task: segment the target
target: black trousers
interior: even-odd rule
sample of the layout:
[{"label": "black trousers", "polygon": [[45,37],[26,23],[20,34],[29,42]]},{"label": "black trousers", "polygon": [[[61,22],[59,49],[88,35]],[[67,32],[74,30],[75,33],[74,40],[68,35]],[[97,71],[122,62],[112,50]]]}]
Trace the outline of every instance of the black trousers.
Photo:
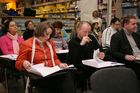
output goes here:
[{"label": "black trousers", "polygon": [[90,79],[90,77],[92,74],[93,73],[98,69],[95,69],[95,68],[88,66],[84,66],[84,65],[80,67],[77,67],[77,69],[74,75],[75,77],[75,81],[78,89],[79,87],[82,92],[83,92],[87,90],[87,88],[90,88],[90,84],[88,84]]},{"label": "black trousers", "polygon": [[138,79],[140,80],[140,61],[137,61],[133,62],[125,63],[125,66],[129,68],[130,68],[135,71],[136,74]]},{"label": "black trousers", "polygon": [[37,91],[37,93],[75,93],[76,91],[74,83],[73,75],[71,71],[61,71],[59,72],[54,74],[46,77],[37,78],[37,79],[32,76],[31,76],[30,80],[32,81],[30,82],[32,86],[35,86],[35,91]]}]

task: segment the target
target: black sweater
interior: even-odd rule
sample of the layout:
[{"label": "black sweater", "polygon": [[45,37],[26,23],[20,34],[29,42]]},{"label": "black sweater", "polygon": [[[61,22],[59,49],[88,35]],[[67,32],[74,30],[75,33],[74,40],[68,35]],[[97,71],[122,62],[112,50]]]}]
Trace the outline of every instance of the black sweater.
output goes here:
[{"label": "black sweater", "polygon": [[82,46],[80,44],[81,40],[80,39],[76,37],[70,40],[68,44],[69,51],[68,56],[68,60],[67,60],[70,64],[74,64],[77,68],[82,68],[83,67],[82,60],[88,59],[92,59],[93,58],[93,54],[94,50],[98,49],[99,47],[99,45],[97,41],[94,36],[90,35],[89,37],[93,40],[92,41]]},{"label": "black sweater", "polygon": [[26,40],[32,37],[33,35],[34,30],[25,29],[27,30],[23,33],[23,37],[25,41]]}]

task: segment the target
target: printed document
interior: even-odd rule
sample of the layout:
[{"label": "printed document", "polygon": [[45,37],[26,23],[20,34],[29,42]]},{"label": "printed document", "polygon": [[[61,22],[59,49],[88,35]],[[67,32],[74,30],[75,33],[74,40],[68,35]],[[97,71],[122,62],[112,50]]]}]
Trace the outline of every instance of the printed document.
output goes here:
[{"label": "printed document", "polygon": [[124,65],[124,64],[116,62],[108,61],[104,61],[100,59],[99,58],[97,55],[98,52],[99,54],[99,49],[98,49],[94,51],[93,59],[83,60],[82,61],[83,64],[89,66],[97,68],[101,68],[105,67],[114,66]]},{"label": "printed document", "polygon": [[[48,75],[52,74],[61,70],[63,70],[65,69],[61,69],[59,66],[49,67],[44,66],[44,63],[42,63],[40,64],[33,65],[28,69],[27,70],[27,71],[41,76],[44,77]],[[68,68],[71,67],[75,67],[73,65],[69,65]],[[67,69],[67,68],[66,67],[66,69]]]}]

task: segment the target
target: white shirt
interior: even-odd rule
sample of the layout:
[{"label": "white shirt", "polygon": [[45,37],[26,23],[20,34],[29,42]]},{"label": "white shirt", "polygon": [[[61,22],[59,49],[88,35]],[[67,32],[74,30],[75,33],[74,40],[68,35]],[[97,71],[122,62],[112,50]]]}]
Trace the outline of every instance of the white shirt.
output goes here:
[{"label": "white shirt", "polygon": [[111,26],[107,28],[103,31],[102,36],[102,46],[105,47],[105,46],[110,47],[110,44],[112,35],[116,33],[117,31]]}]

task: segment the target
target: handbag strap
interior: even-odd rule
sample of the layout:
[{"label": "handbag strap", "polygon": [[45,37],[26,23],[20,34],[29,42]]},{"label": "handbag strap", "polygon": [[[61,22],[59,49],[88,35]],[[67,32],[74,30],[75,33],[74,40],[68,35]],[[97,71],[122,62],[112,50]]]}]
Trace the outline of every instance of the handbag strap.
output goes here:
[{"label": "handbag strap", "polygon": [[50,50],[51,58],[53,66],[55,66],[54,55],[53,49],[51,44],[47,41],[46,43],[48,46]]},{"label": "handbag strap", "polygon": [[[48,46],[50,50],[51,56],[51,58],[53,66],[55,66],[54,57],[53,49],[52,48],[51,44],[47,41],[46,43]],[[33,65],[33,63],[35,52],[35,41],[36,41],[34,36],[32,48],[31,61],[31,65]],[[25,90],[25,93],[29,93],[28,90],[29,85],[30,81],[29,75],[27,78]]]},{"label": "handbag strap", "polygon": [[34,36],[32,48],[31,61],[31,65],[33,65],[33,63],[35,52],[35,38]]},{"label": "handbag strap", "polygon": [[[31,65],[33,65],[34,56],[35,52],[35,36],[33,40],[32,48],[31,61]],[[26,82],[25,91],[25,93],[29,93],[28,89],[30,81],[30,79],[28,75]]]},{"label": "handbag strap", "polygon": [[[53,66],[55,66],[54,58],[54,54],[52,46],[47,40],[46,43],[48,46],[50,50],[51,58]],[[33,63],[35,52],[35,41],[36,41],[34,37],[33,41],[32,50],[31,61],[31,65],[33,65]]]}]

